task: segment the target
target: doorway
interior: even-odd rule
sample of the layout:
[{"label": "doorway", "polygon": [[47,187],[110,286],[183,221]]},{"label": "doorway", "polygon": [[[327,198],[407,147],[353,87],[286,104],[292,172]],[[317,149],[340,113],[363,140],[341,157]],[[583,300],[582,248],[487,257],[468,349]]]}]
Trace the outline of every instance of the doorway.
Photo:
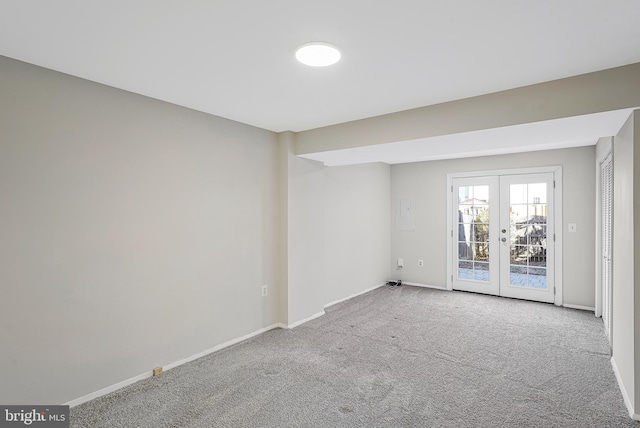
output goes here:
[{"label": "doorway", "polygon": [[557,215],[560,210],[556,175],[560,174],[559,167],[548,169],[499,171],[474,174],[449,175],[451,197],[449,206],[451,251],[450,256],[450,288],[454,289],[543,302],[561,304],[561,296],[557,296],[557,282],[558,273],[556,267],[558,246],[556,229]]}]

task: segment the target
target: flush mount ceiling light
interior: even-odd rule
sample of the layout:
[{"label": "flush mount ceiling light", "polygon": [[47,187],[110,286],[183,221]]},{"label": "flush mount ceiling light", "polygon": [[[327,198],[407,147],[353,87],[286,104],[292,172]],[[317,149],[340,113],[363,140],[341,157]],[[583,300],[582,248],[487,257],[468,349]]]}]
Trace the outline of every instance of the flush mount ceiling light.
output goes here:
[{"label": "flush mount ceiling light", "polygon": [[337,63],[341,57],[340,51],[334,46],[328,43],[320,42],[310,42],[299,47],[296,51],[296,59],[303,64],[315,67],[322,67],[331,65]]}]

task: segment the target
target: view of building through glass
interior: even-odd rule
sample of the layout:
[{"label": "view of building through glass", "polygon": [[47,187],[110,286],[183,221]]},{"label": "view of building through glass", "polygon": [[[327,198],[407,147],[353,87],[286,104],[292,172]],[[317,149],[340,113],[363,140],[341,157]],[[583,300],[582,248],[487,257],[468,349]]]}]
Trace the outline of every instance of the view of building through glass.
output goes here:
[{"label": "view of building through glass", "polygon": [[[531,183],[529,184],[512,184],[509,188],[509,248],[510,256],[509,271],[510,285],[535,288],[547,288],[546,256],[547,248],[547,183]],[[459,186],[458,193],[458,278],[486,282],[490,281],[489,266],[490,243],[489,238],[489,203],[489,185],[484,185]]]}]

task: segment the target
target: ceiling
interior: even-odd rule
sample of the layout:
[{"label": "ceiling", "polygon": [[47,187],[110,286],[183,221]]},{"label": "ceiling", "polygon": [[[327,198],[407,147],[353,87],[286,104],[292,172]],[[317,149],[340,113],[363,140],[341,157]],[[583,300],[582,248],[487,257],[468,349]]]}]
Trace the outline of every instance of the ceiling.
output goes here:
[{"label": "ceiling", "polygon": [[[288,130],[300,131],[468,97],[633,63],[640,62],[640,0],[566,0],[558,1],[486,0],[374,2],[370,0],[327,0],[311,2],[296,0],[249,1],[183,0],[115,0],[98,2],[82,0],[1,0],[0,29],[0,54],[129,91],[277,132]],[[312,68],[297,63],[293,55],[297,46],[310,41],[325,41],[339,46],[343,59],[331,68]]]}]

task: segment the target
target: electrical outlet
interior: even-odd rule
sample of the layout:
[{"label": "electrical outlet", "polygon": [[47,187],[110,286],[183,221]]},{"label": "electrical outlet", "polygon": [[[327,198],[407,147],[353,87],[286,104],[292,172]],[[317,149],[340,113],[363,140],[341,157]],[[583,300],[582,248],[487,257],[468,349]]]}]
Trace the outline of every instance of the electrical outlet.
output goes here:
[{"label": "electrical outlet", "polygon": [[419,267],[423,267],[424,265],[424,260],[418,260],[418,265]]},{"label": "electrical outlet", "polygon": [[163,373],[163,369],[162,367],[158,367],[153,369],[153,376],[158,376]]},{"label": "electrical outlet", "polygon": [[397,258],[397,267],[404,267],[404,263],[403,259],[399,258],[398,260]]},{"label": "electrical outlet", "polygon": [[262,288],[262,297],[264,297],[268,295],[268,285],[263,285]]}]

